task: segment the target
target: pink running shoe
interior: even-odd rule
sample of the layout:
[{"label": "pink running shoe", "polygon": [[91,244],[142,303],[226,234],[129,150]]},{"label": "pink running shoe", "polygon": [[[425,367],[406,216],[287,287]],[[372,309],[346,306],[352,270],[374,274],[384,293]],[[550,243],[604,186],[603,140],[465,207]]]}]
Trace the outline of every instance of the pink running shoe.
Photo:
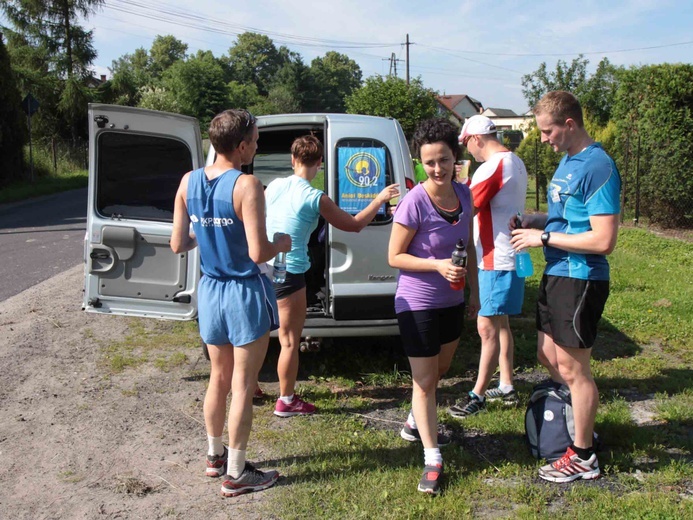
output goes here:
[{"label": "pink running shoe", "polygon": [[298,415],[309,415],[315,412],[315,406],[302,400],[298,395],[294,395],[293,401],[288,405],[284,403],[281,399],[277,399],[274,414],[280,417],[290,417]]}]

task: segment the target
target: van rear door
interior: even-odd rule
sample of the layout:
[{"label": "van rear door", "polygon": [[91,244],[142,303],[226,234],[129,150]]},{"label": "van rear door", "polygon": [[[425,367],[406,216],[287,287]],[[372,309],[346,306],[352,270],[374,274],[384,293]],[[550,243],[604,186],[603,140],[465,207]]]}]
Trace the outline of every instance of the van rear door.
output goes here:
[{"label": "van rear door", "polygon": [[[327,192],[340,207],[353,215],[364,209],[385,186],[395,182],[400,183],[400,192],[405,193],[406,160],[411,162],[400,124],[394,119],[364,116],[335,116],[330,116],[328,127],[329,145],[326,149],[326,168]],[[328,234],[330,246],[329,265],[329,294],[331,302],[331,315],[336,320],[381,320],[394,318],[394,296],[396,288],[396,270],[388,266],[387,251],[393,220],[388,209],[384,204],[375,219],[359,233],[344,232],[330,225]]]},{"label": "van rear door", "polygon": [[89,178],[87,220],[87,234],[85,240],[85,285],[83,309],[90,312],[187,320],[197,316],[196,288],[199,277],[199,257],[196,249],[188,253],[174,254],[170,248],[174,199],[181,177],[187,172],[203,165],[202,145],[198,122],[192,117],[112,105],[90,104],[89,109]]}]

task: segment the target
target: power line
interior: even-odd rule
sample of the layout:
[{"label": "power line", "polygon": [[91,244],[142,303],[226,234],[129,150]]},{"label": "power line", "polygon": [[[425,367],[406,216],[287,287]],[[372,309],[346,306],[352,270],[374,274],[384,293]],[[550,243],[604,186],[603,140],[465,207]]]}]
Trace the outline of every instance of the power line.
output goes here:
[{"label": "power line", "polygon": [[576,52],[556,53],[495,53],[479,51],[464,51],[449,49],[421,44],[420,45],[434,50],[443,51],[457,52],[465,54],[470,54],[492,56],[523,57],[551,57],[572,56],[583,55],[610,54],[648,50],[688,45],[693,44],[693,40],[675,43],[626,49],[595,51]]}]

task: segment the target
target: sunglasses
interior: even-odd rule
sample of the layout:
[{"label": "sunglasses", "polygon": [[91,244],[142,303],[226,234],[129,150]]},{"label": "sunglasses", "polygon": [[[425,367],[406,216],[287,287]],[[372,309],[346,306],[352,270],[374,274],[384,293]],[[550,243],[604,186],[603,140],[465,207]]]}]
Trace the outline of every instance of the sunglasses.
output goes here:
[{"label": "sunglasses", "polygon": [[256,121],[257,121],[255,117],[249,111],[245,110],[244,111],[246,115],[246,129],[255,125]]}]

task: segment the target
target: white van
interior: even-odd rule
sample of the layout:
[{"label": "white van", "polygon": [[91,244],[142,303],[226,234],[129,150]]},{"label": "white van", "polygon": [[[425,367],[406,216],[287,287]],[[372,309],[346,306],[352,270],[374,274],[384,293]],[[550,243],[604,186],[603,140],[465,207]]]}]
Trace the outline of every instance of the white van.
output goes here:
[{"label": "white van", "polygon": [[[197,250],[175,255],[170,248],[174,197],[182,175],[205,164],[198,121],[186,116],[113,105],[89,104],[89,184],[83,310],[91,312],[192,321],[197,316],[196,291],[200,268]],[[266,185],[274,178],[291,175],[290,146],[296,137],[311,133],[324,142],[324,185],[319,186],[339,205],[355,215],[368,200],[361,201],[360,187],[375,190],[397,181],[403,192],[412,186],[414,176],[410,154],[402,129],[396,119],[344,114],[289,114],[258,117],[259,147],[254,161],[247,169]],[[387,246],[393,220],[385,206],[371,224],[358,233],[349,233],[321,223],[310,241],[311,269],[306,275],[309,306],[303,336],[320,337],[395,335],[399,334],[393,307],[397,272],[387,264]],[[214,161],[214,150],[209,150],[206,165]]]}]

